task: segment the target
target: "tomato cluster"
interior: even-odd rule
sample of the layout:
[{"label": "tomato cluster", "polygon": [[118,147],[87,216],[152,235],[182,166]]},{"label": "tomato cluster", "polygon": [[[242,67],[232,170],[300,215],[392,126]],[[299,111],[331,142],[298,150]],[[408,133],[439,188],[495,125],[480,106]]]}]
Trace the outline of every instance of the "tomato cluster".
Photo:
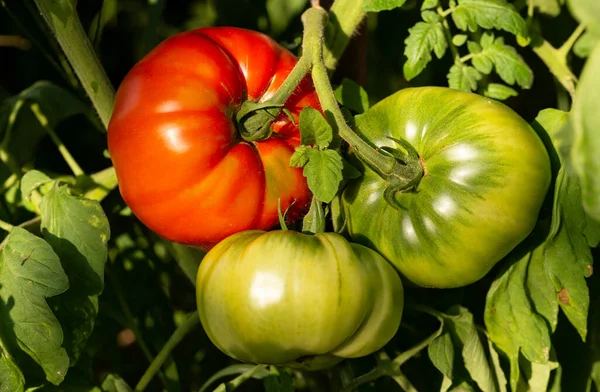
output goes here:
[{"label": "tomato cluster", "polygon": [[179,34],[162,43],[134,67],[120,86],[108,135],[109,149],[124,200],[145,225],[169,240],[211,249],[203,260],[197,275],[197,303],[202,324],[213,343],[228,355],[241,361],[317,369],[335,364],[343,359],[367,355],[383,347],[397,331],[402,315],[404,296],[398,270],[408,281],[421,286],[443,288],[463,286],[479,280],[533,230],[551,178],[549,157],[538,135],[523,119],[503,104],[482,97],[445,88],[407,88],[383,100],[355,119],[361,134],[382,150],[406,150],[406,142],[414,147],[423,169],[423,176],[413,188],[397,192],[391,201],[383,195],[389,182],[355,156],[353,163],[363,172],[360,178],[349,182],[338,199],[345,232],[356,244],[333,232],[310,235],[284,230],[265,232],[278,222],[278,206],[293,221],[304,213],[311,194],[300,169],[290,167],[289,159],[300,142],[297,119],[303,107],[320,107],[310,80],[305,78],[285,104],[286,111],[271,122],[272,136],[262,141],[243,141],[234,118],[244,101],[264,102],[274,94],[297,62],[293,55],[263,34],[235,28],[203,28]]}]

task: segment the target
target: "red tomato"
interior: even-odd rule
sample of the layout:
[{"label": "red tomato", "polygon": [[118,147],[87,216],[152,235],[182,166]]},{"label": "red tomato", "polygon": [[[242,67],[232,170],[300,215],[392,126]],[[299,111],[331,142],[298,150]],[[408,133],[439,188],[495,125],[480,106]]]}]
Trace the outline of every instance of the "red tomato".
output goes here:
[{"label": "red tomato", "polygon": [[[307,207],[310,193],[301,169],[289,167],[289,158],[300,141],[298,128],[283,112],[272,125],[274,133],[266,141],[246,142],[240,138],[233,119],[244,100],[263,102],[273,95],[298,61],[291,53],[263,34],[238,28],[218,27],[198,29],[178,34],[164,41],[133,67],[122,83],[117,93],[114,111],[108,129],[108,147],[117,175],[122,196],[133,212],[143,223],[158,234],[172,241],[208,248],[231,234],[250,229],[269,229],[278,222],[277,202],[280,198],[282,212],[292,205],[287,218],[294,220],[300,217]],[[284,105],[297,120],[300,112],[306,106],[319,108],[318,100],[310,79],[306,78]]]}]

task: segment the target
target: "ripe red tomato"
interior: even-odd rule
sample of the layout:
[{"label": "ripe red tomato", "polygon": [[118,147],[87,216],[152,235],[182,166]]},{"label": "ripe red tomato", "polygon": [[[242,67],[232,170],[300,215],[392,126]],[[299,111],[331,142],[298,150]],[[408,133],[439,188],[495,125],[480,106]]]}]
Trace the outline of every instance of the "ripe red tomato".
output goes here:
[{"label": "ripe red tomato", "polygon": [[[273,136],[261,142],[246,142],[240,138],[233,119],[244,100],[263,102],[273,95],[297,62],[291,53],[263,34],[238,28],[218,27],[198,29],[178,34],[164,41],[139,62],[127,75],[117,93],[114,111],[108,129],[108,147],[117,175],[122,196],[133,212],[144,224],[163,237],[173,241],[208,248],[231,234],[248,229],[269,229],[278,222],[277,203],[280,198],[282,211],[292,205],[288,215],[289,220],[300,218],[311,196],[301,169],[289,167],[289,159],[300,140],[298,127],[283,112],[272,124]],[[319,108],[318,100],[310,79],[306,78],[284,105],[297,120],[301,109],[307,106]]]}]

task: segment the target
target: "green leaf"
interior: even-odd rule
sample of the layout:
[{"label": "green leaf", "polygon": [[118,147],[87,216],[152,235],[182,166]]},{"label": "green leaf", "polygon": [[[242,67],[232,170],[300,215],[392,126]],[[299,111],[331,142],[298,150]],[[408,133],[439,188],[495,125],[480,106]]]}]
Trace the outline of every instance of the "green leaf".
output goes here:
[{"label": "green leaf", "polygon": [[265,392],[294,392],[293,380],[291,376],[288,372],[284,371],[276,371],[276,374],[273,374],[263,379],[263,383],[265,388]]},{"label": "green leaf", "polygon": [[423,10],[435,8],[439,6],[439,0],[424,0],[422,5],[421,6],[421,10]]},{"label": "green leaf", "polygon": [[507,380],[500,362],[500,358],[497,350],[492,342],[486,334],[486,340],[488,344],[488,348],[490,353],[490,357],[492,364],[498,383],[499,388],[499,392],[507,392]]},{"label": "green leaf", "polygon": [[551,230],[545,248],[545,254],[547,267],[552,275],[552,279],[556,290],[561,308],[565,314],[584,340],[587,334],[587,320],[589,305],[589,293],[585,277],[590,276],[593,261],[591,252],[584,234],[586,224],[585,213],[581,204],[581,190],[579,181],[576,177],[568,175],[563,166],[559,172],[555,187],[555,200],[553,212]]},{"label": "green leaf", "polygon": [[62,324],[65,335],[65,346],[73,364],[77,361],[93,329],[98,309],[97,296],[102,292],[104,285],[104,268],[107,258],[107,244],[110,234],[109,223],[99,203],[84,198],[68,195],[66,186],[60,186],[52,189],[41,201],[41,228],[43,235],[59,257],[70,281],[70,291],[51,300],[51,304],[55,306],[57,317]]},{"label": "green leaf", "polygon": [[107,392],[131,392],[132,388],[118,375],[114,374],[108,374],[101,385],[102,391]]},{"label": "green leaf", "polygon": [[528,0],[528,3],[533,4],[534,7],[538,9],[541,13],[549,15],[555,17],[559,15],[561,11],[561,3],[559,3],[559,0]]},{"label": "green leaf", "polygon": [[301,143],[304,145],[313,145],[322,148],[326,148],[331,142],[333,138],[333,130],[327,121],[319,111],[311,107],[305,107],[300,114],[299,124],[301,137]]},{"label": "green leaf", "polygon": [[369,108],[369,100],[366,91],[358,84],[352,80],[344,77],[340,86],[335,89],[335,97],[339,103],[357,113],[362,113]]},{"label": "green leaf", "polygon": [[0,329],[2,333],[3,346],[8,347],[14,357],[18,348],[22,349],[41,366],[45,373],[47,380],[56,385],[60,384],[64,378],[69,367],[69,358],[65,350],[61,346],[63,342],[63,334],[59,323],[47,304],[46,299],[61,294],[69,288],[69,282],[57,256],[48,243],[23,229],[15,227],[7,237],[0,255],[0,301],[5,305],[0,308]]},{"label": "green leaf", "polygon": [[308,151],[309,161],[304,167],[303,173],[307,180],[309,188],[317,199],[328,204],[334,198],[338,190],[341,181],[343,177],[342,172],[343,167],[342,158],[339,153],[333,150],[322,150],[310,149]]},{"label": "green leaf", "polygon": [[[503,273],[494,280],[487,295],[484,316],[485,324],[491,341],[506,354],[510,362],[510,382],[512,390],[515,390],[519,379],[519,364],[518,360],[520,351],[529,361],[543,364],[548,362],[551,345],[550,338],[550,332],[545,320],[536,310],[532,298],[528,294],[529,289],[537,289],[536,281],[527,279],[542,278],[535,274],[528,275],[531,264],[538,264],[544,260],[544,254],[542,246],[528,253],[516,260],[516,252],[509,256],[507,262],[511,264]],[[542,287],[547,287],[546,283],[540,282]]]},{"label": "green leaf", "polygon": [[448,75],[449,87],[455,89],[464,91],[469,92],[473,91],[477,89],[477,82],[481,79],[481,75],[479,71],[473,67],[469,66],[459,63],[460,64],[455,64],[451,67]]},{"label": "green leaf", "polygon": [[324,232],[326,224],[326,213],[322,207],[322,203],[313,197],[312,199],[310,208],[308,212],[305,216],[303,220],[302,232],[315,234]]},{"label": "green leaf", "polygon": [[503,0],[458,0],[458,5],[453,9],[452,16],[453,21],[459,29],[464,31],[468,30],[475,32],[479,26],[484,29],[500,29],[511,33],[514,35],[527,36],[527,27],[524,20],[512,5]]},{"label": "green leaf", "polygon": [[518,92],[511,88],[505,85],[501,84],[493,83],[489,83],[484,92],[485,96],[498,100],[504,100],[518,95]]},{"label": "green leaf", "polygon": [[434,340],[428,347],[428,354],[431,361],[436,368],[443,374],[445,378],[452,380],[454,371],[454,348],[450,334],[451,333],[446,332]]},{"label": "green leaf", "polygon": [[[0,391],[13,392],[20,392],[24,391],[25,381],[24,377],[21,371],[15,363],[9,353],[2,348],[2,343],[0,339]],[[0,306],[4,307],[0,299]]]},{"label": "green leaf", "polygon": [[22,177],[21,182],[21,187],[20,187],[23,198],[28,199],[32,192],[40,187],[45,184],[54,181],[45,174],[39,171],[35,170],[30,170]]},{"label": "green leaf", "polygon": [[600,126],[600,119],[597,115],[600,111],[600,71],[600,40],[596,45],[585,65],[576,92],[576,98],[571,113],[571,121],[573,128],[573,143],[571,153],[571,160],[575,170],[581,179],[581,183],[584,207],[588,214],[593,218],[600,222],[600,174],[600,134],[598,130]]},{"label": "green leaf", "polygon": [[463,45],[467,40],[468,36],[464,34],[457,34],[452,37],[452,42],[454,45],[459,47]]},{"label": "green leaf", "polygon": [[473,315],[465,308],[457,306],[450,309],[448,313],[444,318],[445,322],[455,339],[460,342],[460,347],[465,367],[471,377],[477,384],[481,390],[485,392],[498,390],[498,386],[489,362],[483,345],[473,320]]},{"label": "green leaf", "polygon": [[368,12],[375,12],[386,11],[401,7],[405,4],[406,0],[365,0],[363,5],[363,9]]},{"label": "green leaf", "polygon": [[295,167],[304,167],[308,163],[309,157],[309,151],[313,149],[312,147],[308,146],[301,146],[296,147],[295,151],[292,155],[290,159],[290,166]]},{"label": "green leaf", "polygon": [[600,36],[600,3],[596,0],[567,0],[567,2],[569,9],[576,19],[585,25],[588,29],[592,31],[598,36]]},{"label": "green leaf", "polygon": [[523,370],[523,376],[527,381],[528,391],[548,391],[549,383],[552,371],[558,367],[558,363],[554,361],[550,361],[546,364],[530,363],[521,358],[521,367]]},{"label": "green leaf", "polygon": [[410,80],[420,74],[426,66],[432,60],[431,52],[434,51],[437,57],[441,58],[444,54],[447,48],[447,42],[444,33],[444,29],[440,21],[430,23],[424,22],[417,22],[413,27],[409,29],[409,35],[405,41],[405,45],[404,55],[408,58],[403,67],[403,72],[406,79]]},{"label": "green leaf", "polygon": [[[533,82],[533,72],[513,47],[504,44],[503,36],[494,39],[494,35],[487,32],[483,34],[480,42],[481,46],[481,51],[474,52],[473,63],[478,70],[484,73],[489,73],[489,62],[493,63],[496,71],[503,81],[509,84],[513,85],[515,82],[523,88],[530,88]],[[490,60],[483,65],[484,59]]]},{"label": "green leaf", "polygon": [[271,35],[278,35],[284,32],[288,26],[306,7],[308,0],[288,0],[284,1],[276,0],[266,0],[266,4],[265,4],[270,23],[271,31]]},{"label": "green leaf", "polygon": [[586,31],[576,42],[573,47],[573,53],[577,56],[581,58],[585,58],[589,56],[592,51],[594,47],[600,40],[598,37],[588,31]]}]

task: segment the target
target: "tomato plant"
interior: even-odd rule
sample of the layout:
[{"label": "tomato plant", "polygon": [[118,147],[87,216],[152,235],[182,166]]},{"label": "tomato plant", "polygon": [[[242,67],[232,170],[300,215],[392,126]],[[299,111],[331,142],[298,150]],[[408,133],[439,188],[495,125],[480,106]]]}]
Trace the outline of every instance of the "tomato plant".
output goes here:
[{"label": "tomato plant", "polygon": [[247,391],[290,392],[411,391],[553,392],[600,391],[600,275],[593,272],[600,242],[600,29],[597,0],[255,0],[102,0],[5,0],[0,7],[0,392],[51,391]]},{"label": "tomato plant", "polygon": [[310,235],[289,231],[250,231],[238,233],[222,241],[206,255],[199,268],[197,280],[197,299],[200,318],[207,334],[215,345],[232,357],[244,362],[301,367],[312,369],[330,366],[346,358],[362,357],[378,350],[386,344],[397,331],[402,315],[404,298],[401,280],[388,262],[375,252],[363,246],[349,243],[340,235],[333,233]]},{"label": "tomato plant", "polygon": [[277,90],[296,63],[296,58],[270,38],[257,32],[227,27],[192,30],[170,37],[146,56],[132,69],[119,87],[108,131],[108,148],[118,177],[121,194],[136,216],[155,232],[172,241],[209,247],[229,235],[247,229],[269,229],[277,223],[277,204],[280,199],[282,209],[291,207],[288,217],[297,219],[304,210],[310,195],[304,178],[298,169],[290,168],[287,162],[300,140],[296,123],[299,112],[305,106],[319,107],[309,80],[301,84],[285,105],[295,120],[282,112],[272,125],[273,136],[259,142],[245,142],[239,135],[234,117],[245,100],[260,102],[268,100]]},{"label": "tomato plant", "polygon": [[358,129],[379,148],[404,149],[398,138],[412,144],[425,172],[412,189],[394,193],[392,202],[384,198],[386,181],[366,166],[362,177],[350,183],[341,195],[347,231],[353,239],[378,251],[394,264],[410,281],[423,286],[445,288],[462,286],[479,280],[501,259],[528,236],[534,227],[551,180],[550,160],[541,139],[520,116],[501,103],[476,95],[438,87],[405,89],[381,101],[356,119]]}]

